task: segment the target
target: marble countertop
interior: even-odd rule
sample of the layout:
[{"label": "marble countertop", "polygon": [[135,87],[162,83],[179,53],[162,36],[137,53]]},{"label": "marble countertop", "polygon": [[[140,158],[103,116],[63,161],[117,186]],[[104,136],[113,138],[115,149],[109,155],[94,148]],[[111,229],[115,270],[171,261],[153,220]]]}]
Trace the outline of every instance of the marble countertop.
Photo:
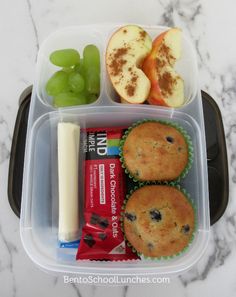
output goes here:
[{"label": "marble countertop", "polygon": [[[1,59],[0,76],[1,81],[0,122],[0,296],[4,297],[51,296],[65,296],[69,297],[80,296],[123,296],[141,296],[145,294],[156,296],[183,296],[190,297],[199,296],[229,297],[236,296],[236,221],[236,151],[236,64],[235,60],[236,44],[235,38],[236,26],[235,10],[236,4],[234,0],[227,0],[223,2],[219,0],[210,1],[196,0],[139,0],[121,1],[101,0],[97,1],[87,0],[78,1],[74,0],[66,1],[45,0],[39,1],[28,0],[22,1],[2,0],[0,14],[0,32],[1,40],[0,55]],[[226,136],[228,153],[230,194],[228,207],[223,217],[211,229],[210,243],[204,257],[191,270],[176,278],[171,278],[169,284],[110,287],[88,285],[65,284],[62,277],[56,277],[41,271],[27,256],[22,246],[19,233],[19,220],[9,207],[7,196],[7,186],[9,158],[15,119],[18,107],[18,99],[21,92],[34,81],[36,56],[40,45],[47,35],[55,30],[64,26],[103,22],[114,22],[156,24],[182,27],[195,46],[198,59],[200,87],[214,97],[220,107],[223,117]]]}]

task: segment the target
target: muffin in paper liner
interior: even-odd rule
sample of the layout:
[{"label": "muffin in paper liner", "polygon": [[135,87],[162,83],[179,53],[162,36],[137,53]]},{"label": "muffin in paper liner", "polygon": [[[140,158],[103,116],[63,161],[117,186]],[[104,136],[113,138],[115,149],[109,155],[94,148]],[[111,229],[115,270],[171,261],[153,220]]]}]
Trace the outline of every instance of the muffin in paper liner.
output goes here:
[{"label": "muffin in paper liner", "polygon": [[[156,184],[148,185],[144,183],[135,186],[133,190],[131,190],[129,194],[127,194],[122,207],[121,218],[121,227],[123,234],[124,232],[124,237],[127,242],[127,245],[132,248],[132,251],[137,254],[140,258],[142,260],[165,260],[172,259],[180,255],[181,255],[187,251],[194,239],[195,233],[197,228],[197,224],[196,209],[194,203],[185,189],[182,188],[174,183],[170,183],[167,185],[154,185]],[[158,256],[149,256],[145,255],[141,252],[138,252],[134,246],[129,242],[125,233],[124,226],[124,220],[126,205],[129,199],[132,195],[135,192],[139,189],[146,187],[150,187],[148,186],[159,186],[170,187],[174,188],[178,190],[184,195],[187,200],[187,201],[191,206],[193,210],[194,216],[194,222],[192,231],[191,236],[188,241],[186,245],[179,251],[170,255]]]},{"label": "muffin in paper liner", "polygon": [[[187,133],[178,123],[164,120],[146,119],[138,121],[129,127],[125,132],[120,142],[120,161],[122,162],[122,166],[124,169],[126,173],[134,182],[138,182],[150,184],[154,183],[155,184],[167,184],[171,182],[173,182],[177,183],[186,176],[192,166],[194,153],[193,152],[193,145],[189,135]],[[148,179],[142,180],[144,179],[139,179],[131,172],[126,164],[124,154],[124,145],[128,136],[133,129],[144,123],[149,123],[147,122],[151,122],[158,123],[164,125],[166,125],[176,129],[179,133],[183,136],[187,146],[188,151],[187,162],[186,166],[184,168],[177,177],[171,179],[165,180],[167,179],[158,179],[152,180]]]}]

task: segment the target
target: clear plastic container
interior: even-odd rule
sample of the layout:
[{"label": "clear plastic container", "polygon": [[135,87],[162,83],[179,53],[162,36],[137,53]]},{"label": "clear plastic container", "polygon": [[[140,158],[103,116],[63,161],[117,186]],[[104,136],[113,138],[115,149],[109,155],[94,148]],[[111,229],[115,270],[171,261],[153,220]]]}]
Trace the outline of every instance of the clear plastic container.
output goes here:
[{"label": "clear plastic container", "polygon": [[[104,53],[109,37],[120,25],[90,25],[63,29],[50,36],[44,43],[40,49],[37,64],[37,75],[32,97],[27,138],[22,199],[20,228],[23,245],[30,258],[43,269],[57,273],[70,273],[82,275],[156,275],[179,274],[188,269],[198,261],[206,249],[209,237],[209,207],[206,147],[201,97],[200,90],[198,90],[196,59],[191,45],[187,39],[183,37],[183,55],[177,67],[186,84],[185,94],[188,100],[185,105],[177,109],[147,105],[134,105],[117,103],[115,93],[112,88],[105,71]],[[181,255],[168,260],[151,261],[145,260],[118,262],[108,262],[83,260],[77,261],[67,258],[59,257],[57,244],[58,222],[57,134],[57,123],[62,122],[71,122],[78,123],[82,128],[99,127],[130,126],[133,122],[143,119],[163,119],[179,123],[188,133],[193,141],[194,153],[194,160],[192,168],[181,184],[189,193],[196,206],[197,220],[197,228],[194,239],[190,247]],[[88,105],[55,109],[51,104],[51,99],[44,92],[45,83],[55,69],[48,61],[49,54],[55,49],[72,47],[81,50],[87,43],[94,43],[99,47],[101,55],[101,95],[95,103]],[[168,28],[165,27],[152,27],[142,26],[153,38]],[[80,198],[83,204],[83,191],[84,177],[82,168],[80,164]]]}]

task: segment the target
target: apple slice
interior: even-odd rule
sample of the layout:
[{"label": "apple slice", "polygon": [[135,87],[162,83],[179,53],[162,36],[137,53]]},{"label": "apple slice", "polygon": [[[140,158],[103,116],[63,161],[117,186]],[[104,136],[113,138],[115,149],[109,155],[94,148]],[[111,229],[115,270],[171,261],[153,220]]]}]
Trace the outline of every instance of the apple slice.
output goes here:
[{"label": "apple slice", "polygon": [[124,99],[125,98],[120,97],[120,103],[127,104],[131,104],[131,103]]},{"label": "apple slice", "polygon": [[176,107],[181,106],[184,102],[184,81],[180,76],[174,69],[175,64],[177,60],[181,58],[181,45],[182,31],[177,28],[173,28],[160,34],[153,42],[152,52],[148,55],[143,63],[143,70],[151,82],[151,88],[150,93],[147,100],[151,104],[168,106],[172,107]]},{"label": "apple slice", "polygon": [[152,45],[152,41],[149,35],[141,27],[134,25],[127,25],[117,30],[111,37],[108,44],[106,52],[106,65],[109,76],[113,86],[122,99],[130,103],[142,103],[147,99],[151,85],[149,80],[140,67],[142,67],[143,61],[151,51]]}]

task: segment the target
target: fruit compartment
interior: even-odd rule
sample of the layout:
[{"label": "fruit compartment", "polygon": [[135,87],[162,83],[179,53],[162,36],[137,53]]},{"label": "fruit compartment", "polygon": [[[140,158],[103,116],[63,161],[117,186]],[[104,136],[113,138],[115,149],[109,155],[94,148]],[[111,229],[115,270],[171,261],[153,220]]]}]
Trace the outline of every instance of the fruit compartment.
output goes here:
[{"label": "fruit compartment", "polygon": [[[175,69],[180,75],[183,79],[184,83],[185,103],[179,107],[180,109],[184,106],[191,102],[196,97],[197,91],[197,80],[198,82],[197,75],[197,67],[196,58],[193,47],[191,43],[188,39],[183,32],[182,45],[182,55],[179,61],[176,62]],[[104,75],[105,79],[105,86],[106,96],[113,102],[121,104],[119,96],[112,85],[108,75],[107,70]],[[151,36],[152,40],[153,40],[163,32],[169,29],[169,27],[163,26],[147,26],[139,25]],[[110,30],[107,37],[105,45],[106,47],[113,33],[122,26],[121,25],[117,25]]]},{"label": "fruit compartment", "polygon": [[[55,72],[60,70],[61,68],[54,65],[50,62],[49,57],[52,52],[56,50],[65,49],[70,48],[78,50],[80,57],[82,56],[84,47],[89,44],[94,44],[98,47],[100,54],[101,65],[100,82],[101,89],[100,90],[100,94],[98,98],[95,102],[99,102],[103,92],[104,68],[103,58],[102,56],[104,44],[104,36],[100,30],[91,27],[89,31],[86,26],[84,29],[80,29],[77,27],[71,27],[63,29],[52,34],[46,39],[40,48],[38,55],[37,61],[36,72],[36,81],[35,83],[37,96],[41,102],[49,108],[58,109],[52,105],[52,97],[48,95],[45,88],[46,84],[49,79]],[[91,103],[92,106],[95,103]]]},{"label": "fruit compartment", "polygon": [[[42,116],[36,121],[31,130],[26,155],[27,156],[24,180],[24,188],[21,218],[21,236],[25,248],[31,259],[44,269],[60,272],[89,273],[103,273],[118,274],[155,273],[175,272],[184,270],[198,260],[205,248],[207,243],[209,227],[209,220],[207,190],[207,176],[204,165],[204,155],[202,151],[202,140],[200,128],[194,119],[187,114],[180,111],[150,109],[149,106],[133,106],[120,105],[116,106],[97,106],[97,108],[77,109],[49,112]],[[56,130],[58,122],[77,122],[82,128],[101,127],[130,126],[133,122],[144,119],[162,119],[176,122],[186,130],[192,139],[195,154],[193,165],[188,174],[181,184],[189,193],[195,204],[198,224],[194,240],[187,251],[179,256],[169,260],[151,261],[146,260],[138,261],[112,262],[90,261],[84,260],[76,261],[70,257],[66,260],[66,252],[57,248],[58,216],[58,193],[57,164],[57,136]],[[80,148],[80,213],[80,222],[82,227],[83,217],[82,211],[84,196],[83,187],[84,183],[82,146]]]},{"label": "fruit compartment", "polygon": [[[39,100],[50,108],[56,109],[52,104],[52,97],[47,94],[45,88],[47,81],[54,73],[60,69],[49,61],[49,57],[52,52],[59,49],[72,48],[77,49],[81,57],[84,47],[88,44],[95,44],[98,48],[100,52],[101,69],[100,78],[100,95],[96,101],[90,105],[111,105],[119,103],[119,97],[111,83],[106,70],[106,48],[110,38],[114,32],[120,28],[122,24],[118,25],[103,25],[91,26],[69,27],[56,32],[50,35],[44,42],[40,48],[37,61],[36,72],[36,93]],[[196,97],[197,89],[197,66],[196,59],[193,48],[187,37],[183,33],[182,44],[182,55],[179,61],[176,62],[175,69],[180,74],[184,81],[184,90],[186,101],[180,108],[180,109],[192,101]],[[168,29],[168,27],[160,26],[146,26],[140,25],[144,30],[148,32],[152,39]],[[83,108],[84,104],[80,106],[73,106],[60,108],[60,109],[75,108]]]}]

